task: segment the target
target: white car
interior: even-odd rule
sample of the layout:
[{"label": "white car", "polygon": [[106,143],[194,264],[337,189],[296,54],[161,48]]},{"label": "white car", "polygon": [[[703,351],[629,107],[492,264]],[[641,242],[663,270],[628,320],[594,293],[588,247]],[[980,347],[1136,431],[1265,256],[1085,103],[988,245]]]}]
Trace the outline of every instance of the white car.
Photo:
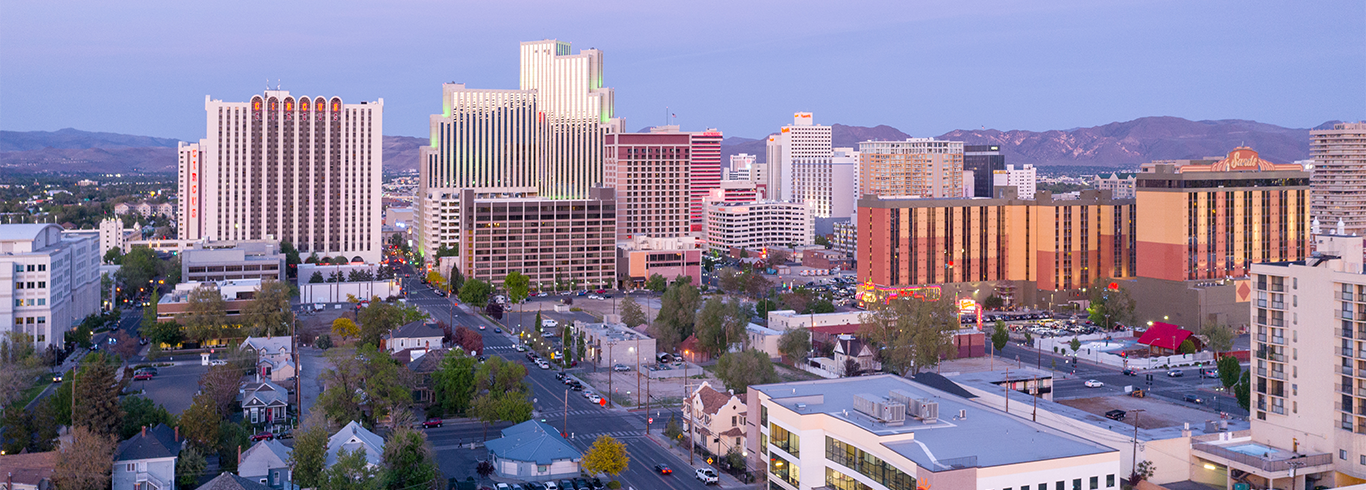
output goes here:
[{"label": "white car", "polygon": [[550,369],[550,364],[542,359],[538,359],[537,364],[541,369],[546,370]]},{"label": "white car", "polygon": [[1096,388],[1103,387],[1104,383],[1098,380],[1092,379],[1085,382],[1085,386],[1089,388]]},{"label": "white car", "polygon": [[552,328],[558,326],[558,322],[553,319],[543,319],[542,322],[542,328]]},{"label": "white car", "polygon": [[226,365],[228,361],[219,359],[217,359],[209,361],[209,365],[212,366],[219,366]]},{"label": "white car", "polygon": [[602,399],[601,396],[595,393],[590,393],[588,397],[587,397],[590,402],[596,404],[600,404]]},{"label": "white car", "polygon": [[712,468],[701,468],[696,470],[695,475],[697,479],[707,485],[715,484],[719,484],[719,476]]},{"label": "white car", "polygon": [[592,392],[592,391],[586,390],[582,392],[582,397],[591,399],[591,395],[592,397],[595,393]]}]

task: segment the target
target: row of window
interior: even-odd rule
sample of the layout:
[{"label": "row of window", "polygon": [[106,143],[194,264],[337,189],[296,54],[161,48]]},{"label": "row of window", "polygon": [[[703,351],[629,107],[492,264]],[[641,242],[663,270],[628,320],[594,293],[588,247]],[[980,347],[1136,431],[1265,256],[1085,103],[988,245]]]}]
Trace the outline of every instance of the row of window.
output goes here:
[{"label": "row of window", "polygon": [[[1020,490],[1049,490],[1049,485],[1046,483],[1039,483],[1036,485],[1026,484],[1019,487],[1005,487],[1001,490],[1013,490],[1017,488]],[[1092,490],[1096,490],[1100,488],[1100,476],[1091,476],[1089,479],[1087,489]],[[1105,477],[1105,488],[1112,488],[1116,486],[1117,480],[1115,474],[1110,474]],[[1083,490],[1083,478],[1076,478],[1071,480],[1070,490]],[[1053,490],[1068,490],[1069,488],[1064,480],[1060,480],[1055,482]]]},{"label": "row of window", "polygon": [[15,299],[15,307],[30,306],[46,306],[46,298],[41,298],[33,299]]},{"label": "row of window", "polygon": [[25,282],[23,281],[16,281],[15,289],[46,289],[46,281],[36,281],[38,282],[30,281]]},{"label": "row of window", "polygon": [[891,490],[916,490],[916,479],[875,456],[851,445],[827,436],[826,441],[826,459],[854,470]]},{"label": "row of window", "polygon": [[47,270],[47,264],[15,264],[15,272],[39,272]]}]

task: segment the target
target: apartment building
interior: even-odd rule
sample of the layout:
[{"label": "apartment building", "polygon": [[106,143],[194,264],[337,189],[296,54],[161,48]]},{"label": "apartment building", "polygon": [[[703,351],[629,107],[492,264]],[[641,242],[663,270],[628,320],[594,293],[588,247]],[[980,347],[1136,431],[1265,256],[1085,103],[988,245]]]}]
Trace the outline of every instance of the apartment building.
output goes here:
[{"label": "apartment building", "polygon": [[1128,172],[1103,172],[1096,175],[1092,182],[1094,188],[1100,190],[1110,190],[1116,198],[1135,198],[1135,193],[1137,173]]},{"label": "apartment building", "polygon": [[1119,489],[1126,468],[1121,468],[1119,451],[1028,420],[975,404],[956,396],[892,374],[751,386],[748,391],[748,452],[751,464],[767,466],[768,489],[807,490],[818,488],[911,490],[929,488],[996,490]]},{"label": "apartment building", "polygon": [[196,143],[180,143],[178,150],[178,238],[186,240],[270,240],[291,242],[301,252],[378,262],[381,255],[381,183],[383,100],[344,104],[340,97],[296,97],[283,90],[268,90],[246,102],[226,102],[205,97],[207,136]]},{"label": "apartment building", "polygon": [[63,227],[55,224],[0,224],[0,324],[6,331],[27,333],[39,353],[51,345],[63,346],[64,334],[88,315],[98,312],[100,307],[99,240],[93,236],[63,234]]},{"label": "apartment building", "polygon": [[1366,236],[1366,122],[1334,124],[1332,129],[1310,130],[1310,153],[1313,163],[1311,182],[1312,191],[1311,215],[1325,223],[1334,223],[1340,219],[1344,222],[1348,233]]},{"label": "apartment building", "polygon": [[814,201],[826,193],[824,189],[830,186],[830,165],[832,156],[832,127],[814,124],[812,112],[798,112],[793,115],[793,124],[781,128],[778,134],[770,136],[766,146],[766,163],[772,173],[769,177],[770,184],[777,179],[776,188],[770,185],[769,199],[804,202]]},{"label": "apartment building", "polygon": [[691,212],[693,201],[692,184],[693,172],[692,134],[679,132],[673,127],[647,133],[606,134],[605,186],[614,189],[618,199],[618,207],[622,212],[617,220],[616,240],[627,240],[634,236],[671,237],[686,236],[691,230]]},{"label": "apartment building", "polygon": [[481,197],[473,188],[462,189],[456,200],[459,207],[455,241],[459,267],[466,277],[490,282],[499,288],[508,272],[518,271],[530,278],[530,286],[535,290],[568,290],[571,282],[582,286],[611,287],[616,281],[616,239],[617,201],[613,189],[594,187],[584,199],[551,199],[536,197]]},{"label": "apartment building", "polygon": [[760,201],[746,204],[711,203],[707,205],[707,220],[704,234],[708,249],[727,254],[731,249],[760,250],[770,247],[809,245],[814,242],[814,222],[808,204],[770,201]]},{"label": "apartment building", "polygon": [[[993,178],[993,187],[1007,186],[1016,188],[1018,196],[1023,199],[1033,199],[1036,191],[1036,169],[1031,165],[1027,164],[1018,169],[1012,164],[1001,170],[994,171]],[[993,194],[989,193],[981,196],[988,197]]]},{"label": "apartment building", "polygon": [[933,138],[912,138],[904,141],[868,141],[859,143],[858,173],[858,190],[860,195],[933,197],[938,199],[963,196],[963,172],[964,144],[960,142],[937,140]]}]

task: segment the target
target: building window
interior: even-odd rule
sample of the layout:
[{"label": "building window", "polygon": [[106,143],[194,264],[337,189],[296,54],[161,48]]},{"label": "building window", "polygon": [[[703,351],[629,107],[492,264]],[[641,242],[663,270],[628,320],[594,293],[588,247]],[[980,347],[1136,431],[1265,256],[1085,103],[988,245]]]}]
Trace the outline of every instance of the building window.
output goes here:
[{"label": "building window", "polygon": [[1075,490],[1082,490],[1082,479],[1078,478],[1072,480],[1072,489]]},{"label": "building window", "polygon": [[1116,486],[1115,485],[1116,474],[1109,474],[1106,478],[1106,484],[1107,488]]},{"label": "building window", "polygon": [[770,426],[770,438],[771,444],[787,452],[795,457],[800,457],[799,436],[798,436],[775,424]]},{"label": "building window", "polygon": [[1346,460],[1347,452],[1344,450],[1339,450],[1339,459],[1342,460]]},{"label": "building window", "polygon": [[1090,490],[1097,490],[1099,487],[1099,476],[1092,476],[1089,480],[1089,486]]},{"label": "building window", "polygon": [[800,487],[800,469],[781,457],[776,455],[770,455],[770,474],[795,487]]}]

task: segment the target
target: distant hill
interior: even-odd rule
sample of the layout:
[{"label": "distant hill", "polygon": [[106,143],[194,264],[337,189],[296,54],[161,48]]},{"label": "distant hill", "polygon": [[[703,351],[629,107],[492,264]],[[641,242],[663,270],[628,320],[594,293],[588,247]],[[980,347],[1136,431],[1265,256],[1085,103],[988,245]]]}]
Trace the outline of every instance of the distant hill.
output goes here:
[{"label": "distant hill", "polygon": [[100,148],[104,149],[153,147],[176,148],[179,140],[171,138],[162,138],[128,135],[115,133],[82,131],[70,128],[55,131],[34,131],[28,132],[0,131],[0,152],[39,150],[46,148],[63,149],[82,149]]},{"label": "distant hill", "polygon": [[382,136],[383,152],[383,172],[398,173],[409,171],[417,171],[419,167],[419,153],[420,147],[429,145],[430,139],[402,136]]}]

